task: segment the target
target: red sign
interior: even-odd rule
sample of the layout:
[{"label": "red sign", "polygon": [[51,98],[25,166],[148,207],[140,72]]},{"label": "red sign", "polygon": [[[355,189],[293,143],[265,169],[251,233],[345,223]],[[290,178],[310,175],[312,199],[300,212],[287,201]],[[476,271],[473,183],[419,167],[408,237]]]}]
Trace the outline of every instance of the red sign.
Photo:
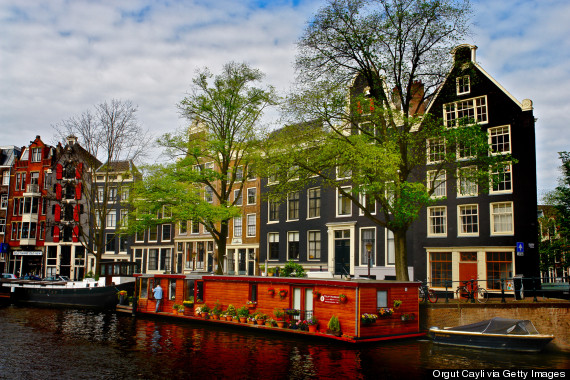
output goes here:
[{"label": "red sign", "polygon": [[323,295],[325,294],[321,295],[320,300],[321,302],[329,304],[338,304],[340,303],[339,296],[337,295]]}]

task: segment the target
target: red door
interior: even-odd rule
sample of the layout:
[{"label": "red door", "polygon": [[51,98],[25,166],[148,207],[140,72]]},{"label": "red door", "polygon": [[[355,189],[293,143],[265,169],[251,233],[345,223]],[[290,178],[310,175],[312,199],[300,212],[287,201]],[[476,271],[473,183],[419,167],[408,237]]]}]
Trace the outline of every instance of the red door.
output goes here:
[{"label": "red door", "polygon": [[[460,252],[459,273],[459,280],[461,281],[460,285],[463,285],[463,281],[478,280],[477,263],[477,252]],[[462,293],[461,297],[467,297],[467,293]]]}]

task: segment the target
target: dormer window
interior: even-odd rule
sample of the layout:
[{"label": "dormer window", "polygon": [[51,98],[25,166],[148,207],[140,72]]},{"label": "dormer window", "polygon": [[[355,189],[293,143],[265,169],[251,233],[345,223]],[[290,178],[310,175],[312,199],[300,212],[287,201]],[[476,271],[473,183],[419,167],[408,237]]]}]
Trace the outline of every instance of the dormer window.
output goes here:
[{"label": "dormer window", "polygon": [[40,162],[41,160],[41,154],[42,148],[32,148],[32,162]]},{"label": "dormer window", "polygon": [[470,92],[470,79],[469,75],[464,75],[466,76],[457,77],[456,79],[456,83],[457,95],[462,95],[471,93]]}]

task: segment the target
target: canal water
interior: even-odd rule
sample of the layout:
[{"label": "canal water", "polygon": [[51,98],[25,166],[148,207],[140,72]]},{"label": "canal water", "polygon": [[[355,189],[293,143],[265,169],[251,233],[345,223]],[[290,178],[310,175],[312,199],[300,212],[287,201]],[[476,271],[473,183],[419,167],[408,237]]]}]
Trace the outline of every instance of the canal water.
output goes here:
[{"label": "canal water", "polygon": [[298,337],[275,333],[271,334],[211,324],[198,324],[168,319],[141,317],[133,318],[129,315],[68,309],[56,309],[1,306],[0,311],[0,379],[187,379],[191,378],[226,379],[401,379],[432,378],[434,369],[570,369],[570,358],[568,354],[549,349],[539,354],[526,354],[454,348],[437,346],[425,339],[417,339],[355,346],[321,340],[308,340]]}]

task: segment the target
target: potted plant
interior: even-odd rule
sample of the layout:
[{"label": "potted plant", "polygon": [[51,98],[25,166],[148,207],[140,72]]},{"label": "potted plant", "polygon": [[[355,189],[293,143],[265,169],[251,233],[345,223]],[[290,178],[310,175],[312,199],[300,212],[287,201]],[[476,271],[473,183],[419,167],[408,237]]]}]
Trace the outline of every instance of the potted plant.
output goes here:
[{"label": "potted plant", "polygon": [[395,309],[397,309],[402,305],[402,301],[397,299],[398,300],[394,300],[393,305]]},{"label": "potted plant", "polygon": [[373,314],[365,313],[361,315],[361,324],[364,325],[370,325],[376,322],[376,321],[378,317],[376,314]]},{"label": "potted plant", "polygon": [[220,319],[220,317],[222,310],[220,303],[217,301],[214,307],[211,312],[212,316],[213,319],[218,320]]},{"label": "potted plant", "polygon": [[206,319],[210,318],[209,317],[210,309],[205,303],[201,308],[201,316]]},{"label": "potted plant", "polygon": [[268,276],[274,276],[275,269],[273,268],[268,268],[267,272],[268,274]]},{"label": "potted plant", "polygon": [[172,305],[173,313],[176,314],[178,313],[179,305],[175,303]]},{"label": "potted plant", "polygon": [[307,323],[308,331],[314,333],[317,331],[318,325],[318,321],[313,315],[311,318],[307,320]]},{"label": "potted plant", "polygon": [[227,316],[227,320],[230,321],[232,320],[235,315],[236,317],[236,307],[231,304],[229,304],[226,311]]},{"label": "potted plant", "polygon": [[246,323],[247,322],[247,318],[249,315],[249,310],[247,306],[241,306],[237,311],[237,316],[239,317],[239,321],[242,323]]},{"label": "potted plant", "polygon": [[256,320],[256,316],[252,315],[247,318],[247,323],[250,324],[255,324]]},{"label": "potted plant", "polygon": [[257,302],[255,301],[248,300],[246,304],[247,307],[251,309],[255,308],[257,304]]},{"label": "potted plant", "polygon": [[202,306],[197,306],[194,311],[196,317],[197,316],[201,316],[202,310]]},{"label": "potted plant", "polygon": [[270,288],[268,289],[268,293],[270,296],[274,296],[275,294],[275,290],[274,288]]},{"label": "potted plant", "polygon": [[313,294],[314,298],[318,300],[320,298],[321,294],[319,291],[314,291]]},{"label": "potted plant", "polygon": [[340,293],[339,298],[340,303],[346,303],[347,301],[347,296],[345,294],[341,294]]},{"label": "potted plant", "polygon": [[285,289],[280,289],[279,292],[279,296],[282,301],[287,295],[287,290]]},{"label": "potted plant", "polygon": [[285,313],[283,310],[284,309],[275,308],[273,313],[278,327],[283,328],[285,323],[284,319]]},{"label": "potted plant", "polygon": [[409,314],[405,313],[401,315],[401,320],[405,322],[406,321],[410,321],[415,319],[415,314],[411,313]]},{"label": "potted plant", "polygon": [[262,325],[265,324],[265,321],[267,317],[265,314],[261,313],[258,313],[256,317],[256,321],[258,325]]},{"label": "potted plant", "polygon": [[275,321],[271,318],[267,318],[265,321],[265,326],[268,327],[274,327],[275,325]]},{"label": "potted plant", "polygon": [[328,323],[327,328],[328,326],[327,333],[338,337],[341,336],[340,322],[339,321],[337,316],[333,315],[332,315]]},{"label": "potted plant", "polygon": [[394,310],[391,308],[379,308],[378,311],[378,315],[381,317],[385,318],[389,317],[393,314]]}]

